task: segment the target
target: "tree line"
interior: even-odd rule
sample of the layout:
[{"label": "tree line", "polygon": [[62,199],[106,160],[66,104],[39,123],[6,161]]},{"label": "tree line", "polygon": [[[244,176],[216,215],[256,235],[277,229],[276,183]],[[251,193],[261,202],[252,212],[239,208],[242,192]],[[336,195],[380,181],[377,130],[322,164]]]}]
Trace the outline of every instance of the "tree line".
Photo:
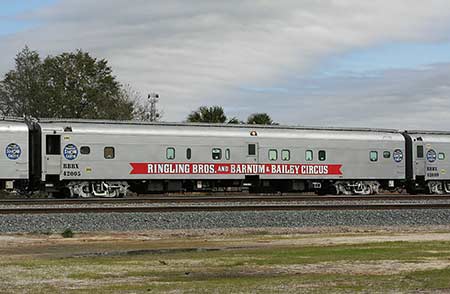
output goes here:
[{"label": "tree line", "polygon": [[[148,119],[147,111],[148,107],[130,87],[119,82],[113,72],[106,59],[98,59],[81,50],[73,52],[65,52],[58,55],[42,58],[37,52],[26,47],[15,56],[15,67],[6,73],[0,83],[0,116],[9,116],[20,117],[27,116],[39,118],[67,118],[90,119],[131,120],[144,120]],[[191,122],[225,123],[236,124],[242,123],[255,124],[275,124],[267,113],[255,113],[249,116],[245,122],[234,117],[228,118],[221,106],[201,106],[187,116],[186,121]]]},{"label": "tree line", "polygon": [[125,88],[118,82],[106,60],[93,58],[87,53],[79,50],[54,56],[48,56],[42,59],[37,52],[26,47],[15,57],[15,68],[9,71],[0,82],[0,113],[5,116],[31,116],[41,118],[82,118],[87,119],[91,118],[112,119],[132,119],[135,108],[134,102],[129,100],[125,92]]},{"label": "tree line", "polygon": [[277,125],[267,113],[256,113],[252,114],[248,117],[246,121],[242,121],[235,117],[229,118],[225,115],[224,109],[220,106],[213,106],[209,107],[205,106],[201,106],[196,110],[190,113],[187,118],[187,122],[200,122],[217,123],[240,124],[250,124],[273,125]]}]

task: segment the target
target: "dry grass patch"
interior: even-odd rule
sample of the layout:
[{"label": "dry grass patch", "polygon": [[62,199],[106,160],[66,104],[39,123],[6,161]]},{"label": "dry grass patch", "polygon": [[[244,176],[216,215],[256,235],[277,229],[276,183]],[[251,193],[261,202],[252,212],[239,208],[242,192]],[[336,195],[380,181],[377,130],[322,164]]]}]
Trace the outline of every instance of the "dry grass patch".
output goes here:
[{"label": "dry grass patch", "polygon": [[[70,239],[53,236],[0,236],[0,287],[4,293],[47,293],[51,292],[80,293],[160,293],[268,293],[281,292],[285,293],[332,292],[375,292],[446,291],[450,289],[450,236],[449,232],[431,233],[375,233],[303,234],[253,234],[247,235],[197,235],[188,237],[154,236],[150,234],[137,234],[103,235],[99,236],[79,234]],[[418,241],[426,238],[434,241]]]}]

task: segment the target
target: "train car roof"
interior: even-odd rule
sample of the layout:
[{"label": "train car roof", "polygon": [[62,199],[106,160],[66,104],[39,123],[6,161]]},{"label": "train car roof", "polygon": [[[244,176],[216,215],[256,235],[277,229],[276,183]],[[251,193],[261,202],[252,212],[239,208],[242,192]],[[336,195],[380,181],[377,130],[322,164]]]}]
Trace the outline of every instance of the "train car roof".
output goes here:
[{"label": "train car roof", "polygon": [[12,118],[0,117],[0,133],[3,132],[28,132],[29,129],[27,125],[25,120],[22,118]]},{"label": "train car roof", "polygon": [[347,127],[315,126],[289,125],[264,125],[242,124],[212,123],[200,123],[178,122],[155,122],[112,120],[79,119],[62,119],[52,118],[32,119],[20,117],[6,117],[0,116],[0,122],[13,122],[24,123],[28,121],[32,121],[44,124],[50,124],[54,123],[59,124],[65,124],[69,123],[74,124],[87,124],[110,125],[127,125],[131,126],[135,125],[146,126],[173,126],[196,127],[229,128],[237,128],[272,129],[301,130],[343,131],[372,132],[393,133],[399,133],[403,132],[416,135],[424,134],[431,135],[450,135],[450,131],[428,130],[404,130],[384,128]]},{"label": "train car roof", "polygon": [[407,130],[404,132],[413,135],[450,135],[450,131],[442,131],[424,130]]},{"label": "train car roof", "polygon": [[220,124],[190,123],[154,123],[122,121],[75,120],[55,120],[40,120],[40,125],[43,132],[52,132],[56,131],[60,132],[77,134],[116,135],[157,135],[161,136],[200,137],[246,138],[287,139],[331,139],[354,140],[367,140],[374,141],[378,140],[403,141],[404,137],[398,130],[355,128],[335,128],[313,127],[287,126],[246,125]]},{"label": "train car roof", "polygon": [[17,117],[4,117],[0,116],[0,122],[19,122],[23,123],[25,122],[25,118]]},{"label": "train car roof", "polygon": [[59,124],[85,124],[108,125],[137,126],[169,126],[192,127],[215,128],[231,128],[258,129],[291,130],[308,130],[331,131],[346,131],[369,132],[394,133],[400,133],[400,130],[392,129],[375,128],[341,127],[303,126],[273,125],[239,124],[213,123],[199,123],[177,122],[153,122],[131,121],[96,120],[61,119],[40,119],[38,123],[45,124],[50,124],[54,123]]},{"label": "train car roof", "polygon": [[419,141],[423,141],[426,143],[431,143],[433,142],[438,143],[436,142],[446,143],[450,142],[450,132],[446,131],[429,131],[413,130],[409,130],[405,132],[410,135],[413,139]]}]

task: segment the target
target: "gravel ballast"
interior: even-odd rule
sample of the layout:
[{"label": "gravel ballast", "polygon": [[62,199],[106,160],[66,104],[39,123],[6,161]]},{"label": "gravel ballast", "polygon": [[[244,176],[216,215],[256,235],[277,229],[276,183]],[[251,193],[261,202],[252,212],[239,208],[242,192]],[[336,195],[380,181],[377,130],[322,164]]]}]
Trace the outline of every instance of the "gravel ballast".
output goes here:
[{"label": "gravel ballast", "polygon": [[179,206],[183,207],[200,205],[205,206],[229,206],[233,207],[238,206],[244,206],[255,205],[262,206],[269,205],[267,206],[276,205],[321,205],[319,206],[328,205],[349,205],[394,204],[392,205],[401,204],[450,204],[450,200],[366,200],[364,201],[291,201],[287,202],[279,201],[270,201],[266,202],[262,201],[251,201],[241,202],[237,201],[223,202],[203,202],[199,201],[187,202],[148,203],[83,203],[83,202],[67,204],[27,204],[26,202],[18,204],[12,204],[2,205],[0,201],[0,209],[4,209],[15,208],[19,209],[24,207],[31,208],[61,208],[78,207],[82,208],[105,207],[175,207]]},{"label": "gravel ballast", "polygon": [[450,210],[442,209],[420,209],[415,210],[385,210],[307,211],[274,211],[214,212],[175,212],[153,213],[85,213],[63,214],[5,215],[0,215],[0,233],[27,232],[60,232],[69,228],[74,231],[81,232],[104,231],[135,231],[157,229],[200,229],[233,228],[284,227],[286,228],[297,227],[367,226],[416,226],[439,225],[450,225]]}]

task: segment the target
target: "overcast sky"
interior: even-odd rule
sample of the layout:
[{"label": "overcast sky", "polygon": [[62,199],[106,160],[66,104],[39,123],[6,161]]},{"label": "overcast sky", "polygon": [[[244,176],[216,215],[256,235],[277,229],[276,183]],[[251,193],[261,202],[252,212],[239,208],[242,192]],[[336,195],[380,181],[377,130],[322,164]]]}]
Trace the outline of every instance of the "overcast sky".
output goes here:
[{"label": "overcast sky", "polygon": [[98,58],[107,58],[119,81],[130,85],[144,96],[148,92],[159,92],[165,121],[183,121],[190,111],[201,105],[223,105],[228,116],[236,116],[244,120],[251,112],[268,112],[278,123],[298,125],[358,126],[400,128],[450,129],[450,0],[373,0],[369,1],[353,0],[235,1],[181,1],[55,0],[8,1],[0,0],[0,75],[13,67],[14,56],[26,45],[45,56],[82,48]]}]

